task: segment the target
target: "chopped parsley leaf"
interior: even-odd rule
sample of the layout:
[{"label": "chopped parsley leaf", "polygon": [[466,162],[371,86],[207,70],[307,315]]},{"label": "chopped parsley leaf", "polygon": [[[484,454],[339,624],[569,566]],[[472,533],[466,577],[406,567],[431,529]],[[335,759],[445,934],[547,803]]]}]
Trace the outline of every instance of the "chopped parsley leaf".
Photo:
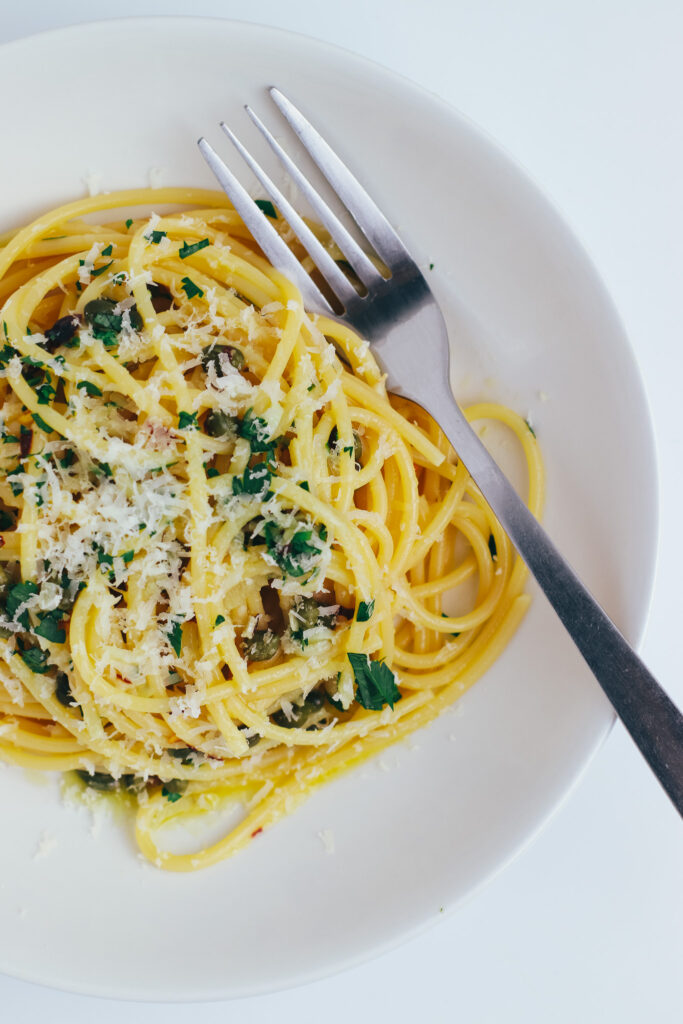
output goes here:
[{"label": "chopped parsley leaf", "polygon": [[[9,480],[10,485],[12,492],[15,497],[23,493],[24,486],[22,481]],[[23,467],[20,465],[6,474],[7,477],[13,477],[24,472]]]},{"label": "chopped parsley leaf", "polygon": [[247,467],[241,477],[237,476],[233,477],[232,486],[233,494],[238,495],[242,494],[264,496],[267,492],[269,488],[272,474],[266,463],[260,463],[253,467]]},{"label": "chopped parsley leaf", "polygon": [[491,554],[492,560],[496,560],[497,556],[497,549],[495,539],[493,534],[491,533],[488,539],[488,546]]},{"label": "chopped parsley leaf", "polygon": [[195,429],[198,427],[197,418],[197,413],[190,413],[180,410],[178,420],[178,429],[186,429],[191,428]]},{"label": "chopped parsley leaf", "polygon": [[14,356],[18,355],[17,350],[12,346],[8,344],[5,344],[0,351],[0,367],[5,368]]},{"label": "chopped parsley leaf", "polygon": [[103,565],[113,566],[113,556],[105,551],[98,545],[96,545],[97,557],[97,561],[100,565],[105,564]]},{"label": "chopped parsley leaf", "polygon": [[31,413],[32,418],[38,427],[42,430],[49,434],[53,431],[53,429],[39,414],[35,413]]},{"label": "chopped parsley leaf", "polygon": [[19,650],[20,656],[31,671],[38,674],[42,674],[46,673],[49,667],[47,663],[48,657],[48,652],[37,648],[30,648],[23,650]]},{"label": "chopped parsley leaf", "polygon": [[102,250],[100,255],[103,256],[108,256],[112,254],[112,250],[113,248],[111,242],[107,247]]},{"label": "chopped parsley leaf", "polygon": [[135,554],[134,550],[130,550],[123,553],[121,557],[126,565],[130,563],[133,559]]},{"label": "chopped parsley leaf", "polygon": [[38,405],[49,405],[56,393],[55,389],[50,382],[49,374],[48,379],[35,389],[38,397]]},{"label": "chopped parsley leaf", "polygon": [[171,791],[166,785],[162,787],[162,795],[166,797],[169,802],[173,803],[181,799],[182,795],[180,792]]},{"label": "chopped parsley leaf", "polygon": [[224,616],[219,614],[216,618],[214,624],[214,628],[226,621],[225,617]]},{"label": "chopped parsley leaf", "polygon": [[125,225],[126,229],[129,229],[133,223],[133,218],[129,218],[125,221]]},{"label": "chopped parsley leaf", "polygon": [[238,430],[239,435],[248,441],[252,452],[268,452],[273,448],[274,442],[270,440],[270,433],[266,420],[253,414],[253,409],[248,409],[239,425]]},{"label": "chopped parsley leaf", "polygon": [[185,259],[211,244],[207,237],[195,243],[188,245],[188,243],[184,241],[182,246],[179,249],[178,254],[181,259]]},{"label": "chopped parsley leaf", "polygon": [[33,628],[34,634],[54,643],[64,644],[66,640],[66,631],[58,625],[63,617],[63,613],[59,608],[52,611],[39,614],[40,621],[39,625]]},{"label": "chopped parsley leaf", "polygon": [[[25,581],[14,585],[9,588],[6,604],[6,613],[10,619],[15,619],[16,613],[20,606],[26,602],[31,596],[38,593],[38,586],[31,581]],[[26,628],[28,628],[28,611],[24,610],[17,620],[20,623]]]},{"label": "chopped parsley leaf", "polygon": [[172,648],[178,658],[181,654],[182,644],[182,623],[175,621],[167,635]]},{"label": "chopped parsley leaf", "polygon": [[357,619],[358,622],[362,622],[369,621],[373,614],[375,605],[375,600],[373,599],[369,602],[361,601],[358,608]]},{"label": "chopped parsley leaf", "polygon": [[181,281],[182,287],[186,294],[188,299],[192,299],[194,297],[201,297],[204,295],[204,291],[198,286],[188,277],[183,277]]},{"label": "chopped parsley leaf", "polygon": [[265,215],[273,219],[277,219],[277,213],[273,204],[270,200],[260,199],[256,199],[255,203],[262,211]]},{"label": "chopped parsley leaf", "polygon": [[112,260],[106,264],[99,268],[91,270],[91,277],[97,277],[102,274],[112,266],[114,261]]},{"label": "chopped parsley leaf", "polygon": [[100,397],[103,393],[101,389],[89,381],[81,380],[76,385],[78,389],[83,389],[89,397]]},{"label": "chopped parsley leaf", "polygon": [[401,699],[401,694],[397,686],[394,674],[383,661],[373,661],[365,654],[349,652],[347,656],[351,664],[357,686],[356,697],[360,704],[368,710],[381,710],[384,705],[388,705],[393,709],[395,703]]},{"label": "chopped parsley leaf", "polygon": [[533,437],[536,438],[536,433],[534,429],[528,419],[525,419],[525,423]]},{"label": "chopped parsley leaf", "polygon": [[167,235],[166,231],[153,229],[149,234],[144,236],[147,241],[151,244],[158,245],[164,237],[168,236]]}]

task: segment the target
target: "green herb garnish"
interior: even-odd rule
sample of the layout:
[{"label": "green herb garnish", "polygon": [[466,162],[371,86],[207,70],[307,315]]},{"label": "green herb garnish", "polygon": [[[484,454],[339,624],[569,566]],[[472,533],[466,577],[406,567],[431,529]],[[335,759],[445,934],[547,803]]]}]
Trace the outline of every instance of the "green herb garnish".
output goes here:
[{"label": "green herb garnish", "polygon": [[184,277],[181,281],[182,287],[186,294],[188,299],[192,299],[194,297],[201,297],[204,295],[204,291],[198,286],[188,277]]},{"label": "green herb garnish", "polygon": [[91,270],[91,277],[97,277],[102,274],[112,266],[114,261],[112,260],[106,264],[99,268]]},{"label": "green herb garnish", "polygon": [[266,519],[263,526],[263,535],[270,555],[282,571],[288,575],[297,578],[311,571],[314,567],[315,561],[321,554],[321,543],[324,539],[321,526],[317,529],[305,522],[296,522],[293,526],[283,527],[273,520]]},{"label": "green herb garnish", "polygon": [[270,200],[260,199],[256,199],[255,203],[262,211],[265,215],[273,219],[277,219],[277,213],[273,204]]},{"label": "green herb garnish", "polygon": [[64,644],[66,640],[66,631],[58,625],[63,620],[63,613],[59,608],[53,611],[45,613],[39,613],[40,623],[33,630],[34,634],[54,643]]},{"label": "green herb garnish", "polygon": [[[37,594],[39,589],[37,585],[31,581],[26,581],[14,585],[9,588],[6,604],[6,613],[10,619],[15,619],[16,613],[20,606],[26,602],[31,596]],[[28,611],[24,610],[20,616],[16,619],[25,628],[29,628]]]},{"label": "green herb garnish", "polygon": [[256,453],[269,451],[272,449],[274,442],[270,440],[270,431],[264,418],[254,415],[253,409],[248,409],[238,427],[238,432],[240,436],[248,441],[252,452]]},{"label": "green herb garnish", "polygon": [[38,427],[45,432],[49,434],[49,433],[53,432],[53,428],[37,413],[31,413],[32,418]]},{"label": "green herb garnish", "polygon": [[81,380],[76,385],[78,389],[83,389],[89,397],[101,397],[103,393],[101,389],[89,381]]},{"label": "green herb garnish", "polygon": [[188,243],[184,241],[182,246],[179,249],[178,254],[181,259],[185,259],[211,244],[207,237],[195,243],[188,245]]},{"label": "green herb garnish", "polygon": [[242,494],[262,496],[266,494],[269,488],[272,474],[266,463],[260,463],[253,467],[247,467],[241,477],[237,476],[233,477],[232,486],[233,494],[238,495]]},{"label": "green herb garnish", "polygon": [[171,628],[167,635],[172,648],[176,655],[176,656],[180,657],[182,646],[182,627],[181,623],[177,621],[173,623]]},{"label": "green herb garnish", "polygon": [[395,703],[401,699],[401,694],[397,686],[394,674],[383,661],[371,661],[367,654],[353,653],[349,652],[347,656],[351,664],[357,686],[356,697],[360,704],[368,710],[381,710],[384,705],[388,705],[393,709]]},{"label": "green herb garnish", "polygon": [[49,667],[48,663],[48,652],[38,648],[29,648],[24,650],[19,650],[20,656],[31,671],[38,674],[42,674],[46,673]]},{"label": "green herb garnish", "polygon": [[180,410],[178,420],[178,428],[182,430],[190,428],[196,429],[198,426],[197,417],[197,413],[190,413]]},{"label": "green herb garnish", "polygon": [[360,601],[357,614],[357,621],[360,622],[369,621],[373,614],[375,605],[375,601],[373,598],[370,602]]}]

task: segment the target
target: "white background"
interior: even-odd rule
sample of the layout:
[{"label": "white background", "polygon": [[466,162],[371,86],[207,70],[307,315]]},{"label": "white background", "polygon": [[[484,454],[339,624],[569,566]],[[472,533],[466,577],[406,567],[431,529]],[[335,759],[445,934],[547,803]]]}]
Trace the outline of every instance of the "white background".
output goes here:
[{"label": "white background", "polygon": [[[683,333],[680,326],[683,282],[683,4],[676,0],[349,0],[334,4],[319,0],[263,0],[251,9],[235,0],[119,0],[114,7],[73,0],[0,0],[0,39],[4,41],[45,29],[106,16],[191,14],[241,18],[303,32],[355,50],[417,81],[452,103],[496,138],[553,198],[594,259],[620,311],[646,383],[658,445],[661,511],[660,555],[650,621],[641,652],[650,666],[681,705],[681,554]],[[683,1020],[683,827],[621,728],[617,726],[576,789],[530,849],[463,907],[420,938],[367,965],[301,989],[238,1002],[190,1007],[115,1003],[49,991],[0,977],[0,1016],[7,1021],[165,1022],[271,1021],[393,1022],[458,1020],[462,1024],[668,1023]],[[614,473],[629,473],[627,451]],[[182,948],[168,972],[182,970]],[[12,102],[21,103],[21,83]]]}]

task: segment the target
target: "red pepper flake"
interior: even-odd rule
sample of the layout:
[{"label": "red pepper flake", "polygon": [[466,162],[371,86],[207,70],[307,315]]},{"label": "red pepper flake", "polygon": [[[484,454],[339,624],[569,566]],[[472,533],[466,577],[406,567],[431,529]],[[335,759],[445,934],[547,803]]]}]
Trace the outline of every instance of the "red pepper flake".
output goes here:
[{"label": "red pepper flake", "polygon": [[251,837],[253,838],[260,833],[263,832],[263,829],[264,828],[260,827],[251,833]]}]

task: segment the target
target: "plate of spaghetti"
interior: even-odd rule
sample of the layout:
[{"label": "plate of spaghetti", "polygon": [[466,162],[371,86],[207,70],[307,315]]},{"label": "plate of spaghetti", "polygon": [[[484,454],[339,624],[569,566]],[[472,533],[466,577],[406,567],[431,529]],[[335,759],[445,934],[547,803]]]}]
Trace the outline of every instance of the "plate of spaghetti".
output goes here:
[{"label": "plate of spaghetti", "polygon": [[[8,131],[32,172],[5,165],[0,250],[0,736],[3,877],[14,881],[1,906],[0,968],[22,977],[90,993],[173,1000],[241,995],[304,981],[387,948],[451,907],[514,854],[555,807],[611,725],[611,712],[541,599],[527,583],[525,568],[440,429],[425,411],[389,393],[370,345],[338,321],[308,313],[296,288],[269,265],[224,195],[213,190],[192,147],[195,136],[276,80],[294,96],[309,97],[318,121],[355,150],[365,180],[381,182],[387,161],[403,161],[382,201],[425,266],[449,324],[456,363],[455,392],[524,495],[630,637],[642,626],[653,565],[654,489],[650,432],[640,384],[617,319],[594,271],[557,216],[521,173],[459,116],[410,84],[355,57],[299,37],[230,22],[164,19],[76,27],[6,46],[0,76],[28,61],[43,70]],[[34,138],[44,82],[54,75],[58,102],[78,89],[81,136],[46,179],[42,154],[61,146],[58,123]],[[111,118],[99,120],[96,91],[84,90],[124,45],[136,81],[120,83]],[[175,75],[189,38],[207,57],[202,79]],[[611,468],[625,448],[643,486],[637,497]],[[414,152],[406,156],[395,141],[407,108],[416,127]],[[178,931],[202,936],[169,978]],[[644,542],[626,563],[619,552],[635,531]],[[288,229],[270,203],[255,198],[288,241]],[[415,206],[410,177],[433,185]],[[79,50],[78,72],[64,72],[64,54]],[[448,139],[437,161],[433,137]]]}]

